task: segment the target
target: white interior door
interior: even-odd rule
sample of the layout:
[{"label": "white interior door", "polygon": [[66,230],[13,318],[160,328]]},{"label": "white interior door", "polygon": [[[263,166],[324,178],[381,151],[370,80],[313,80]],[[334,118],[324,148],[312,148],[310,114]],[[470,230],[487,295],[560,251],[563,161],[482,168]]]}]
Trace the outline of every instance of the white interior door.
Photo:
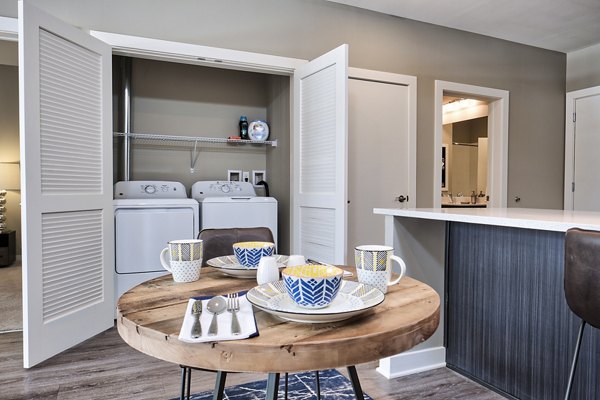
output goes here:
[{"label": "white interior door", "polygon": [[28,2],[19,2],[19,43],[20,124],[22,186],[23,324],[24,366],[28,368],[112,326],[114,313],[112,308],[114,257],[112,207],[112,182],[111,51],[109,46],[35,8]]},{"label": "white interior door", "polygon": [[294,75],[294,129],[292,165],[292,215],[292,252],[326,262],[340,264],[345,263],[347,229],[347,81],[348,45],[343,45],[298,68]]},{"label": "white interior door", "polygon": [[582,211],[600,211],[600,178],[598,174],[600,170],[600,159],[597,154],[600,147],[600,94],[594,95],[575,99],[574,104],[575,117],[574,125],[573,190],[573,210]]},{"label": "white interior door", "polygon": [[[396,76],[392,80],[373,71],[365,71],[361,74],[351,68],[349,83],[349,101],[348,126],[349,136],[348,156],[351,161],[348,165],[348,239],[347,260],[353,260],[355,246],[366,244],[385,244],[384,216],[373,214],[373,208],[393,208],[415,206],[415,133],[411,115],[414,110],[410,84],[417,79],[401,79],[408,77]],[[402,202],[398,200],[403,195]]]}]

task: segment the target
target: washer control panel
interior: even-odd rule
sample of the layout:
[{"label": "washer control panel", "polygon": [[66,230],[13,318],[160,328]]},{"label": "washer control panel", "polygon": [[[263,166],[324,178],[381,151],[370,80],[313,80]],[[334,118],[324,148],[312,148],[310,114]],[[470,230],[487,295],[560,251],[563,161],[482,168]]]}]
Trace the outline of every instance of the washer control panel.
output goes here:
[{"label": "washer control panel", "polygon": [[114,199],[168,199],[187,198],[186,190],[183,184],[179,182],[163,181],[120,181],[115,184],[114,189]]},{"label": "washer control panel", "polygon": [[207,197],[255,197],[256,193],[251,183],[247,182],[227,181],[199,181],[193,184],[191,197],[197,200],[200,200]]}]

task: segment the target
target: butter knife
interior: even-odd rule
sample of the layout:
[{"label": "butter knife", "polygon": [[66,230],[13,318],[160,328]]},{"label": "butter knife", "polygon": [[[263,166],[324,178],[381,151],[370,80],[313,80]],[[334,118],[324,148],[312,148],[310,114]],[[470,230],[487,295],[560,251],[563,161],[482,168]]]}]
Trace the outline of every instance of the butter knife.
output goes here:
[{"label": "butter knife", "polygon": [[202,336],[202,331],[200,321],[200,317],[202,310],[202,300],[197,300],[193,303],[191,312],[194,317],[194,322],[191,331],[191,338],[198,338]]}]

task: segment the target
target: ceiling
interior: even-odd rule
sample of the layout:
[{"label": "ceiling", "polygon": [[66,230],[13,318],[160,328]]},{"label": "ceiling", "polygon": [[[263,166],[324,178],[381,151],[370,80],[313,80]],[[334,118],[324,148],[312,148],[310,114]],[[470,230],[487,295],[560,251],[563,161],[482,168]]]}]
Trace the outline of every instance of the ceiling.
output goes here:
[{"label": "ceiling", "polygon": [[328,0],[335,2],[405,18],[443,26],[566,53],[600,43],[600,0],[454,0],[450,1],[430,0]]}]

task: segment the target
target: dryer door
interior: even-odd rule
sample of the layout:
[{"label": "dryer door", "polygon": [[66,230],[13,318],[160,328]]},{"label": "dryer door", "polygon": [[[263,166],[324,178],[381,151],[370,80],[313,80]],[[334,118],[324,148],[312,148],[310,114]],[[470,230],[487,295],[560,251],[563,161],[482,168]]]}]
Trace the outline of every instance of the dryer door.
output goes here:
[{"label": "dryer door", "polygon": [[159,257],[161,250],[167,246],[167,242],[171,240],[195,238],[194,229],[195,216],[192,208],[152,208],[148,209],[124,208],[115,210],[115,251],[116,259],[115,268],[117,273],[122,274],[146,272],[166,272],[160,262]]}]

